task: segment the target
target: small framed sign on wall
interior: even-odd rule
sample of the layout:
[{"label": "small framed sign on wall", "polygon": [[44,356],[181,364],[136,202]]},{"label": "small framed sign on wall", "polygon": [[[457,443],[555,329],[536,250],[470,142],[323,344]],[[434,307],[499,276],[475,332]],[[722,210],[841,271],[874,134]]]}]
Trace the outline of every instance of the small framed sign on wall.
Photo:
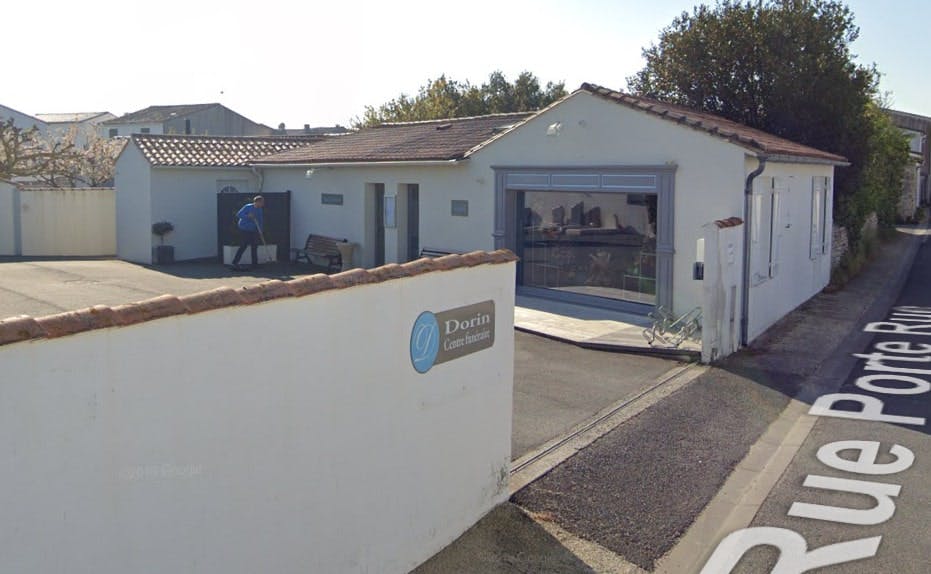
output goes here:
[{"label": "small framed sign on wall", "polygon": [[343,194],[327,193],[321,193],[321,203],[324,205],[343,205]]}]

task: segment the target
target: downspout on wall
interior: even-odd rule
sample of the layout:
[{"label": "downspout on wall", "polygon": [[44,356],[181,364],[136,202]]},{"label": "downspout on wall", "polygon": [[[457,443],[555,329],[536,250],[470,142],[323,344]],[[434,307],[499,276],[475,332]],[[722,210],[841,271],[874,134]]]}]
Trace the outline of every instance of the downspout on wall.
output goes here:
[{"label": "downspout on wall", "polygon": [[250,170],[257,180],[258,185],[257,188],[257,194],[261,194],[263,190],[264,184],[264,173],[261,169],[256,167],[255,165],[251,165]]},{"label": "downspout on wall", "polygon": [[750,300],[749,302],[751,274],[750,270],[751,256],[750,249],[752,220],[753,216],[752,207],[753,180],[763,172],[766,166],[767,156],[758,155],[759,165],[746,178],[744,193],[745,204],[744,213],[743,270],[742,277],[741,310],[740,337],[740,346],[748,346],[748,341]]}]

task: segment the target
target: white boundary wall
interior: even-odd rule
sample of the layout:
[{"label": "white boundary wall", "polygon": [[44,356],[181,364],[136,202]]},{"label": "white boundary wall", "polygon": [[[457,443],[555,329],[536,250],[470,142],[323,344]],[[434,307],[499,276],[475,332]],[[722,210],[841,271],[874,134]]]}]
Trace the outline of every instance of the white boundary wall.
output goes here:
[{"label": "white boundary wall", "polygon": [[116,201],[114,188],[43,188],[19,190],[22,252],[22,256],[112,256],[116,254]]},{"label": "white boundary wall", "polygon": [[17,255],[15,225],[14,194],[16,193],[14,184],[0,180],[0,256],[10,256]]},{"label": "white boundary wall", "polygon": [[[138,572],[280,573],[407,572],[441,549],[507,496],[512,407],[514,263],[455,269],[305,296],[165,318],[133,325],[0,346],[3,371],[0,406],[0,571],[87,574]],[[410,328],[422,310],[441,311],[485,300],[494,300],[496,341],[491,348],[435,366],[425,374],[414,372],[409,355]]]}]

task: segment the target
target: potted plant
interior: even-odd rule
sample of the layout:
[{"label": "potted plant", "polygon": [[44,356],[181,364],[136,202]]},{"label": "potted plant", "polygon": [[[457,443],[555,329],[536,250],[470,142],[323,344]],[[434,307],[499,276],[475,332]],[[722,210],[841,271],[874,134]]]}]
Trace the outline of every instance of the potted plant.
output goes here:
[{"label": "potted plant", "polygon": [[175,229],[173,224],[167,221],[160,221],[152,224],[152,233],[160,238],[160,245],[153,247],[153,254],[152,258],[154,263],[159,264],[165,264],[174,262],[174,253],[173,246],[169,245],[164,245],[164,237]]}]

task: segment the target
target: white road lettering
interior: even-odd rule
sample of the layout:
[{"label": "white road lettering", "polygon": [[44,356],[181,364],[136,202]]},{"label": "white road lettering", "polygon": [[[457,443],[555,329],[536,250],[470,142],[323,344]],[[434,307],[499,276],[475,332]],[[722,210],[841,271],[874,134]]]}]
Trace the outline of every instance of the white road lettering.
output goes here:
[{"label": "white road lettering", "polygon": [[792,516],[839,523],[859,525],[876,525],[887,521],[895,513],[895,504],[891,498],[898,496],[902,486],[874,482],[815,475],[808,475],[802,485],[807,487],[863,494],[871,497],[878,503],[871,509],[851,509],[817,504],[794,502],[788,511],[788,515]]},{"label": "white road lettering", "polygon": [[[911,467],[915,459],[912,451],[899,445],[893,445],[889,452],[897,460],[887,463],[877,463],[880,443],[876,441],[837,441],[821,446],[817,453],[817,459],[827,466],[842,471],[870,475],[886,475],[901,472]],[[839,452],[855,450],[860,452],[855,461],[839,457]]]},{"label": "white road lettering", "polygon": [[[808,413],[815,416],[828,416],[842,418],[923,426],[926,420],[921,417],[890,415],[883,413],[884,403],[880,400],[874,397],[850,393],[834,393],[824,395],[816,399]],[[863,408],[858,411],[835,410],[835,404],[845,401],[859,403]]]},{"label": "white road lettering", "polygon": [[[701,570],[701,574],[725,574],[731,572],[750,549],[759,546],[773,546],[779,550],[779,557],[770,574],[799,574],[818,568],[874,557],[878,551],[882,535],[829,545],[810,551],[804,538],[793,530],[771,527],[749,527],[734,532],[724,538]],[[858,377],[854,383],[859,389],[883,395],[920,395],[931,391],[930,381],[912,375],[931,375],[931,369],[916,368],[931,363],[931,344],[902,341],[885,341],[874,344],[876,352],[853,355],[865,360],[863,371],[881,371],[881,374],[869,374]],[[872,497],[876,504],[870,508],[860,509],[799,502],[794,502],[787,512],[788,516],[853,525],[878,525],[894,517],[896,506],[893,500],[901,491],[901,485],[808,474],[803,483],[804,487],[861,494]],[[910,449],[897,444],[893,445],[885,458],[894,458],[889,462],[879,463],[880,445],[878,441],[846,440],[824,444],[817,452],[818,461],[833,469],[865,475],[890,475],[905,471],[915,463],[915,455]],[[926,418],[886,413],[886,404],[876,397],[852,393],[829,393],[816,399],[809,410],[809,415],[908,425],[925,426]],[[896,307],[888,321],[867,323],[865,332],[921,336],[931,336],[931,307]],[[839,456],[844,451],[859,451],[854,458]],[[859,406],[858,410],[841,410],[840,405],[850,407],[851,402]]]},{"label": "white road lettering", "polygon": [[770,527],[751,527],[734,532],[722,540],[701,571],[701,574],[718,574],[731,572],[741,559],[750,549],[760,546],[773,546],[779,550],[779,559],[770,574],[799,574],[818,568],[850,562],[875,556],[882,538],[878,536],[828,545],[809,552],[804,538],[796,532],[787,529]]}]

